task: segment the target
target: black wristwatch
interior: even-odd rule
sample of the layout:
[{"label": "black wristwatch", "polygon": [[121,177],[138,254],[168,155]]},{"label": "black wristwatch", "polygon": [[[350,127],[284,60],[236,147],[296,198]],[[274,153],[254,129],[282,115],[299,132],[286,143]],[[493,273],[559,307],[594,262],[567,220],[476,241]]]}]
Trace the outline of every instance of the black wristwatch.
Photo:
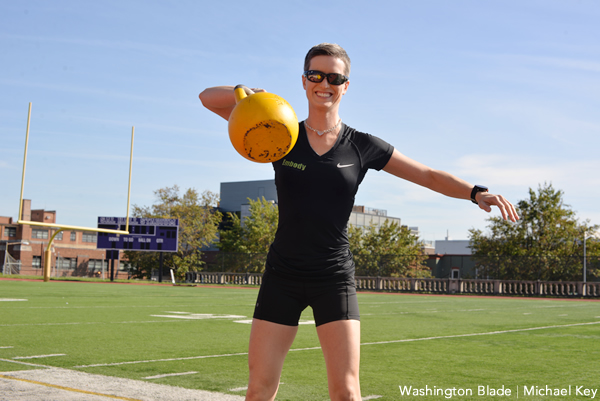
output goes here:
[{"label": "black wristwatch", "polygon": [[476,194],[479,192],[488,192],[488,188],[484,186],[476,185],[475,185],[472,190],[471,193],[471,201],[476,204],[478,204],[478,202],[476,200]]}]

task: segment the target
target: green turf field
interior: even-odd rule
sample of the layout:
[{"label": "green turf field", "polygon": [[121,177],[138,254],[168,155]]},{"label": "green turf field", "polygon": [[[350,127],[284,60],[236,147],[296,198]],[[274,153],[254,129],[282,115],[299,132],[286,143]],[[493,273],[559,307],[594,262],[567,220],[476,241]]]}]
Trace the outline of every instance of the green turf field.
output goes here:
[{"label": "green turf field", "polygon": [[[396,400],[482,400],[505,399],[563,400],[600,398],[600,301],[511,298],[489,298],[360,293],[359,298],[362,317],[362,344],[361,378],[363,399]],[[23,363],[66,368],[78,371],[231,394],[243,395],[247,377],[247,342],[251,325],[242,322],[251,319],[257,288],[221,288],[69,282],[33,282],[0,280],[0,372],[34,368]],[[313,323],[303,324],[284,366],[278,400],[327,400],[326,373]],[[490,395],[495,389],[511,390],[511,396]],[[313,319],[309,309],[302,317],[306,322]],[[151,378],[155,376],[181,373],[185,375]],[[570,395],[545,395],[570,391]],[[427,396],[427,390],[439,394]],[[478,393],[481,385],[486,393]]]}]

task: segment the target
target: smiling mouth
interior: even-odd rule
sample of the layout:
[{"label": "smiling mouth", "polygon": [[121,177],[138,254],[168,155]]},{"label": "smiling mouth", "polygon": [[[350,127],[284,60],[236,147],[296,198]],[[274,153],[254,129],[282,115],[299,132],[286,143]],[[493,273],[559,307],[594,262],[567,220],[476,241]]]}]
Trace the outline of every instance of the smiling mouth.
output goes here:
[{"label": "smiling mouth", "polygon": [[316,95],[319,97],[324,98],[330,98],[332,96],[331,93],[317,92],[316,91]]}]

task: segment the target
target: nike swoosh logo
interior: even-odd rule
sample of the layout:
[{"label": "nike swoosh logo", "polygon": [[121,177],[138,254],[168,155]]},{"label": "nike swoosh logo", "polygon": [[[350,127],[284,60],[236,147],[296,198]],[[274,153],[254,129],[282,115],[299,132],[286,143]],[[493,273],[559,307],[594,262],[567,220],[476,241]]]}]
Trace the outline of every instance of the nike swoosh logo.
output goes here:
[{"label": "nike swoosh logo", "polygon": [[339,163],[338,163],[337,167],[339,168],[343,168],[352,166],[355,164],[351,164],[343,165]]}]

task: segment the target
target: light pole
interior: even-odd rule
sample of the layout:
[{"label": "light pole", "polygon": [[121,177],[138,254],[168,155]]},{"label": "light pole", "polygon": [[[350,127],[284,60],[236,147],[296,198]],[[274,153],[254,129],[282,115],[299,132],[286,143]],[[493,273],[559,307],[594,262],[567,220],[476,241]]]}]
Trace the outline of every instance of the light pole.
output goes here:
[{"label": "light pole", "polygon": [[595,235],[587,236],[584,235],[584,239],[583,258],[584,256],[583,265],[583,281],[584,285],[586,282],[587,270],[587,266],[586,261],[587,263],[586,252],[586,244],[587,240],[593,238],[594,236]]},{"label": "light pole", "polygon": [[584,257],[583,264],[583,295],[586,296],[587,294],[586,275],[587,277],[587,240],[596,237],[596,233],[593,234],[589,236],[586,236],[586,232],[584,232],[584,240],[583,259]]},{"label": "light pole", "polygon": [[60,254],[60,252],[57,252],[57,262],[55,268],[55,277],[59,277],[59,268],[62,268],[62,264]]},{"label": "light pole", "polygon": [[21,244],[24,245],[29,245],[29,242],[25,240],[25,241],[12,242],[8,242],[8,240],[5,244],[5,249],[4,258],[2,274],[6,274],[6,269],[8,257],[7,258],[8,252],[8,246],[11,245]]}]

